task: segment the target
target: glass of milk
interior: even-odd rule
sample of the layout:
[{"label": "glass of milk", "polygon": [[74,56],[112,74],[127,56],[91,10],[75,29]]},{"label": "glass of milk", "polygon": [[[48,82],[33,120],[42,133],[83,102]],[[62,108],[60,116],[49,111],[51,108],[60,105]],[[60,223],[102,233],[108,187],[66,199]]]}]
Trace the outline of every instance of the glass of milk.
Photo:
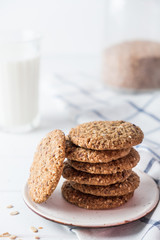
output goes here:
[{"label": "glass of milk", "polygon": [[29,131],[38,126],[39,120],[39,87],[40,53],[40,36],[35,33],[31,31],[25,31],[21,32],[1,32],[0,35],[0,129],[11,132],[24,132]]}]

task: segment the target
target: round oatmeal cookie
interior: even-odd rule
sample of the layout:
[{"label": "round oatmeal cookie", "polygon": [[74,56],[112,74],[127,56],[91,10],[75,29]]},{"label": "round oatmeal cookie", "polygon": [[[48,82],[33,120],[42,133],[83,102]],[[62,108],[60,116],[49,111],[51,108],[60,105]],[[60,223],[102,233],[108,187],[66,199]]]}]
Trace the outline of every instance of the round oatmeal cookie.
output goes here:
[{"label": "round oatmeal cookie", "polygon": [[105,163],[118,159],[127,155],[128,155],[131,149],[132,148],[128,148],[117,150],[101,150],[103,151],[96,150],[92,150],[79,147],[74,144],[69,140],[67,140],[66,143],[66,156],[68,159],[80,162],[99,163]]},{"label": "round oatmeal cookie", "polygon": [[134,172],[132,172],[130,176],[123,182],[119,183],[117,183],[107,186],[99,186],[91,185],[81,184],[74,182],[70,181],[71,186],[75,189],[87,194],[91,194],[97,196],[120,196],[125,195],[129,193],[134,191],[139,186],[140,180],[139,176]]},{"label": "round oatmeal cookie", "polygon": [[41,203],[47,200],[52,193],[56,187],[62,174],[63,166],[63,162],[65,158],[65,137],[64,133],[60,130],[55,130],[51,132],[50,132],[39,144],[35,153],[33,162],[30,170],[30,174],[28,182],[29,193],[32,200],[37,203]]},{"label": "round oatmeal cookie", "polygon": [[96,150],[111,150],[118,149],[129,148],[142,142],[144,136],[142,130],[138,127],[131,123],[123,121],[93,121],[95,122],[90,122],[81,124],[74,128],[72,128],[69,134],[70,139],[74,144],[84,148]]},{"label": "round oatmeal cookie", "polygon": [[136,166],[140,159],[140,157],[138,153],[135,149],[132,148],[129,154],[126,156],[122,158],[106,163],[89,163],[79,162],[67,159],[67,163],[75,169],[81,171],[94,174],[110,174],[118,172],[122,172],[122,171],[131,169]]},{"label": "round oatmeal cookie", "polygon": [[88,194],[86,194],[74,189],[71,185],[69,181],[65,181],[62,186],[62,194],[65,200],[69,202],[70,203],[82,208],[93,210],[98,210],[115,208],[120,206],[126,203],[132,197],[134,193],[133,192],[126,195],[121,196],[105,197],[96,196]]},{"label": "round oatmeal cookie", "polygon": [[62,176],[68,180],[82,184],[93,185],[102,185],[104,186],[116,183],[117,182],[122,182],[126,180],[130,175],[132,171],[130,170],[125,170],[122,172],[118,172],[114,174],[92,174],[76,170],[77,169],[72,168],[69,164],[65,162],[64,165]]}]

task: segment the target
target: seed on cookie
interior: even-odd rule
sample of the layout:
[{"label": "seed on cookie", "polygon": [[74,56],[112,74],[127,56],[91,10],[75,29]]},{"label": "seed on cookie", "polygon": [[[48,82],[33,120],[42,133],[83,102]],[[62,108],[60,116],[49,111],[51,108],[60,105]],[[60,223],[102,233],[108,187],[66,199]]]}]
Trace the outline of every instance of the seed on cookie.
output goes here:
[{"label": "seed on cookie", "polygon": [[113,197],[104,197],[96,196],[88,194],[83,193],[74,189],[70,184],[71,183],[67,181],[63,183],[62,190],[62,194],[65,199],[66,200],[70,203],[71,203],[79,207],[89,209],[97,210],[106,209],[110,209],[118,207],[124,204],[133,196],[133,192],[126,195]]},{"label": "seed on cookie", "polygon": [[64,163],[64,167],[62,175],[65,178],[68,180],[82,184],[95,185],[102,185],[104,186],[116,183],[117,182],[122,182],[126,180],[130,175],[131,174],[131,170],[125,170],[122,172],[118,172],[114,174],[92,174],[76,170],[69,165],[70,164]]},{"label": "seed on cookie", "polygon": [[122,158],[106,163],[91,163],[85,162],[87,163],[70,160],[68,158],[67,163],[75,169],[81,171],[90,173],[95,174],[110,174],[118,172],[121,172],[125,170],[129,170],[136,166],[140,159],[140,157],[138,153],[135,149],[132,148],[129,154],[126,156]]},{"label": "seed on cookie", "polygon": [[74,144],[88,149],[99,150],[113,150],[118,149],[129,148],[136,145],[141,143],[143,139],[144,136],[142,130],[137,126],[131,123],[123,121],[93,121],[95,122],[90,122],[81,124],[74,128],[72,128],[69,134],[69,138]]},{"label": "seed on cookie", "polygon": [[138,188],[140,181],[140,179],[138,175],[134,172],[131,173],[131,174],[124,182],[112,184],[113,185],[103,186],[97,186],[93,185],[81,184],[74,182],[70,181],[71,186],[75,189],[79,191],[84,193],[93,195],[98,196],[120,196],[125,195],[131,192],[135,191],[136,188]]},{"label": "seed on cookie", "polygon": [[106,163],[123,157],[129,154],[131,148],[126,148],[118,150],[100,150],[102,151],[96,150],[92,150],[79,147],[74,144],[67,138],[66,143],[66,156],[68,159],[80,162],[99,163]]},{"label": "seed on cookie", "polygon": [[52,193],[55,189],[58,183],[62,173],[63,167],[63,163],[65,156],[65,137],[64,133],[60,130],[54,130],[48,134],[46,138],[42,139],[42,140],[39,145],[38,144],[37,150],[34,156],[34,160],[31,167],[30,172],[30,176],[28,182],[29,193],[31,198],[34,202],[41,203],[47,200]]}]

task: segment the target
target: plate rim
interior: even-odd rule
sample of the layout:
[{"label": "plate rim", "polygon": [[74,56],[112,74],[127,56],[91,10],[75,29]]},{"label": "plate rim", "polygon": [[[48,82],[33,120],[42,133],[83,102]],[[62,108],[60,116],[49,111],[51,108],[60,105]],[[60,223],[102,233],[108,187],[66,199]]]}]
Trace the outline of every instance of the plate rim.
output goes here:
[{"label": "plate rim", "polygon": [[[68,223],[61,221],[48,217],[43,214],[40,213],[38,209],[38,211],[35,210],[35,207],[30,206],[31,204],[26,201],[26,198],[28,197],[25,197],[27,193],[26,192],[26,188],[28,188],[28,183],[26,182],[23,188],[23,200],[27,207],[33,212],[39,216],[47,220],[60,224],[67,226],[75,227],[90,228],[102,228],[107,227],[118,226],[130,223],[136,221],[141,218],[145,216],[151,212],[155,209],[159,202],[159,192],[157,184],[154,181],[152,177],[143,171],[137,168],[133,170],[136,172],[141,172],[139,173],[143,174],[149,178],[155,185],[157,190],[156,194],[155,201],[154,205],[146,212],[140,216],[126,220],[118,223],[104,224],[106,223],[99,225],[85,225],[79,224],[81,225],[70,223]],[[108,211],[106,210],[100,210],[103,211]],[[87,211],[88,211],[87,209],[85,210]],[[89,211],[93,211],[91,210],[90,210]],[[86,209],[82,209],[84,210]]]}]

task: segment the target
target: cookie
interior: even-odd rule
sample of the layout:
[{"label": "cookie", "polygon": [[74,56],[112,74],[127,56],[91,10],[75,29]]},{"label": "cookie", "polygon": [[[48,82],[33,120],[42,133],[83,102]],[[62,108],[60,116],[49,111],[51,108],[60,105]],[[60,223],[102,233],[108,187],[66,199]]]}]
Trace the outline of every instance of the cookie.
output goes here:
[{"label": "cookie", "polygon": [[75,182],[70,182],[71,186],[75,189],[87,194],[91,194],[97,196],[120,196],[125,195],[129,193],[134,191],[139,186],[140,180],[139,176],[134,172],[132,172],[130,176],[123,182],[114,184],[107,186],[97,186],[93,185],[79,184]]},{"label": "cookie", "polygon": [[70,139],[74,144],[84,148],[96,150],[111,150],[118,149],[129,148],[142,142],[144,136],[142,130],[138,127],[128,122],[122,121],[93,121],[95,122],[90,122],[81,124],[76,127],[71,129],[69,136]]},{"label": "cookie", "polygon": [[126,195],[121,196],[107,197],[93,196],[95,195],[85,194],[83,193],[74,189],[70,184],[71,183],[67,181],[63,183],[62,188],[62,194],[65,200],[66,200],[70,203],[71,203],[79,207],[87,209],[94,210],[110,209],[118,207],[124,204],[133,196],[133,192]]},{"label": "cookie", "polygon": [[125,156],[129,154],[130,150],[130,148],[127,148],[119,150],[104,150],[100,151],[96,150],[92,150],[79,147],[73,144],[71,141],[67,140],[66,143],[66,157],[71,160],[82,162],[97,163],[106,163],[117,159]]},{"label": "cookie", "polygon": [[95,185],[102,185],[104,186],[116,183],[117,182],[122,182],[126,180],[129,176],[131,174],[131,170],[125,170],[122,172],[118,172],[114,174],[92,174],[80,171],[77,170],[73,168],[68,164],[65,161],[62,176],[68,180],[82,184]]},{"label": "cookie", "polygon": [[30,170],[30,174],[28,182],[29,193],[31,198],[34,202],[39,203],[46,201],[48,198],[52,193],[56,187],[58,183],[62,173],[63,167],[63,163],[65,156],[65,138],[64,133],[60,130],[55,130],[51,132],[40,142],[40,143],[37,148],[37,150],[34,156],[34,159]]},{"label": "cookie", "polygon": [[117,160],[111,161],[107,163],[89,163],[79,162],[67,159],[67,163],[75,169],[81,171],[94,174],[110,174],[118,172],[122,172],[123,170],[127,170],[131,169],[136,166],[140,159],[140,157],[137,151],[136,150],[132,148],[129,154],[126,156]]}]

